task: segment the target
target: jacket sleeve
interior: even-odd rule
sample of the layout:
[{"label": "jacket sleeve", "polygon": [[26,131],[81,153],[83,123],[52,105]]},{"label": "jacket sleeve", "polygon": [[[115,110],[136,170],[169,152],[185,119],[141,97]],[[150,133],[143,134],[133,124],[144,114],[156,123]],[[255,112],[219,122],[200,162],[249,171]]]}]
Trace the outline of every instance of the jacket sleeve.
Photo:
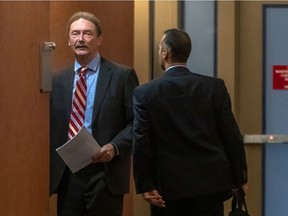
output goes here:
[{"label": "jacket sleeve", "polygon": [[152,168],[152,157],[153,147],[151,144],[151,139],[150,122],[148,117],[148,113],[143,102],[143,98],[140,90],[136,88],[134,92],[133,102],[134,104],[134,119],[133,132],[134,138],[132,154],[133,156],[133,171],[135,183],[136,193],[142,193],[153,190],[154,186],[152,174],[153,173]]},{"label": "jacket sleeve", "polygon": [[218,128],[221,140],[224,146],[228,159],[230,163],[233,183],[236,186],[240,186],[248,182],[247,171],[247,167],[245,151],[243,137],[241,133],[232,111],[230,97],[223,80],[220,80],[216,89],[219,91],[217,95],[223,98],[215,98],[219,103],[219,107],[217,117],[218,115]]}]

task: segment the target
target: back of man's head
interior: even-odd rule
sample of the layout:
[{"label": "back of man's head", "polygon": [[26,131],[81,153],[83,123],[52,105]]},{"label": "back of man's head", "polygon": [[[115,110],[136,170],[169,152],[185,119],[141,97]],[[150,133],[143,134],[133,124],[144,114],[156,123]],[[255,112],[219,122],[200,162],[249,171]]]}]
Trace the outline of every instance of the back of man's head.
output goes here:
[{"label": "back of man's head", "polygon": [[178,29],[173,28],[175,29],[167,29],[164,33],[165,36],[162,42],[164,46],[170,50],[170,60],[173,62],[181,62],[186,63],[188,59],[191,52],[192,46],[191,40],[189,36],[185,31]]}]

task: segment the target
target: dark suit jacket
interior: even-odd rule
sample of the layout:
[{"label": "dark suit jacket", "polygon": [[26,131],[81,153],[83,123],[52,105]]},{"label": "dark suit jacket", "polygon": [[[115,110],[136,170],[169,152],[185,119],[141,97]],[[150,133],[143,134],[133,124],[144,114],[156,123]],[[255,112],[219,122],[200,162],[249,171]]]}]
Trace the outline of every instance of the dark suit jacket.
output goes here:
[{"label": "dark suit jacket", "polygon": [[[132,126],[133,122],[132,99],[133,90],[138,84],[138,80],[134,69],[121,65],[113,63],[101,58],[101,62],[94,105],[92,130],[93,136],[101,146],[110,142],[116,145],[119,151],[119,155],[115,157],[108,163],[104,164],[105,176],[105,180],[112,194],[123,194],[129,192],[129,185],[132,142]],[[57,73],[53,79],[53,88],[51,96],[51,146],[50,163],[50,194],[54,193],[60,182],[66,166],[55,150],[57,148],[67,142],[69,122],[72,100],[72,92],[74,76],[74,70],[72,66],[61,73]]]},{"label": "dark suit jacket", "polygon": [[136,192],[141,193],[157,188],[162,196],[167,200],[195,197],[207,194],[222,192],[230,189],[233,184],[239,186],[247,182],[245,153],[242,137],[231,110],[230,98],[222,80],[193,73],[184,67],[176,67],[170,69],[160,78],[135,88],[134,93],[134,130],[133,163]]}]

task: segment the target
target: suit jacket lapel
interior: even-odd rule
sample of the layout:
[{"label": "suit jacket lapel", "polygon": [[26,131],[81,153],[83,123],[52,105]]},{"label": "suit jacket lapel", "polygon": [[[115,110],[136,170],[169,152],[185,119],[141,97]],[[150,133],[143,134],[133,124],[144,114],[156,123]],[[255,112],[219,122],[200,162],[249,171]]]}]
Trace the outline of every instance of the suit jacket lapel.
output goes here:
[{"label": "suit jacket lapel", "polygon": [[73,67],[69,67],[65,72],[65,74],[64,79],[62,83],[64,83],[65,95],[63,103],[65,104],[65,109],[67,110],[66,115],[68,116],[66,116],[69,122],[71,111],[72,105],[73,87],[73,83],[75,74],[74,71]]},{"label": "suit jacket lapel", "polygon": [[96,95],[95,94],[94,107],[92,121],[93,123],[96,117],[103,100],[104,100],[105,96],[106,93],[112,76],[112,71],[109,62],[108,62],[103,58],[101,58],[101,62],[100,67],[97,84]]}]

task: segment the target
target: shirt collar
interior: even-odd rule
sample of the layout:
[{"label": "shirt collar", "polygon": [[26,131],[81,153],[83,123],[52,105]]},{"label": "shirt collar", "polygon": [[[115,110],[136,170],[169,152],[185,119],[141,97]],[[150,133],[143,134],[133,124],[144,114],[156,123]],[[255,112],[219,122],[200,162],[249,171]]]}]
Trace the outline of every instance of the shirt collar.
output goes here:
[{"label": "shirt collar", "polygon": [[171,69],[177,67],[183,67],[187,68],[187,66],[185,65],[173,65],[169,67],[164,71],[166,72]]},{"label": "shirt collar", "polygon": [[[89,70],[90,71],[96,72],[98,66],[100,62],[100,55],[101,54],[97,53],[96,57],[91,60],[86,66]],[[75,72],[79,70],[82,67],[77,60],[75,60],[74,65],[74,70]]]}]

